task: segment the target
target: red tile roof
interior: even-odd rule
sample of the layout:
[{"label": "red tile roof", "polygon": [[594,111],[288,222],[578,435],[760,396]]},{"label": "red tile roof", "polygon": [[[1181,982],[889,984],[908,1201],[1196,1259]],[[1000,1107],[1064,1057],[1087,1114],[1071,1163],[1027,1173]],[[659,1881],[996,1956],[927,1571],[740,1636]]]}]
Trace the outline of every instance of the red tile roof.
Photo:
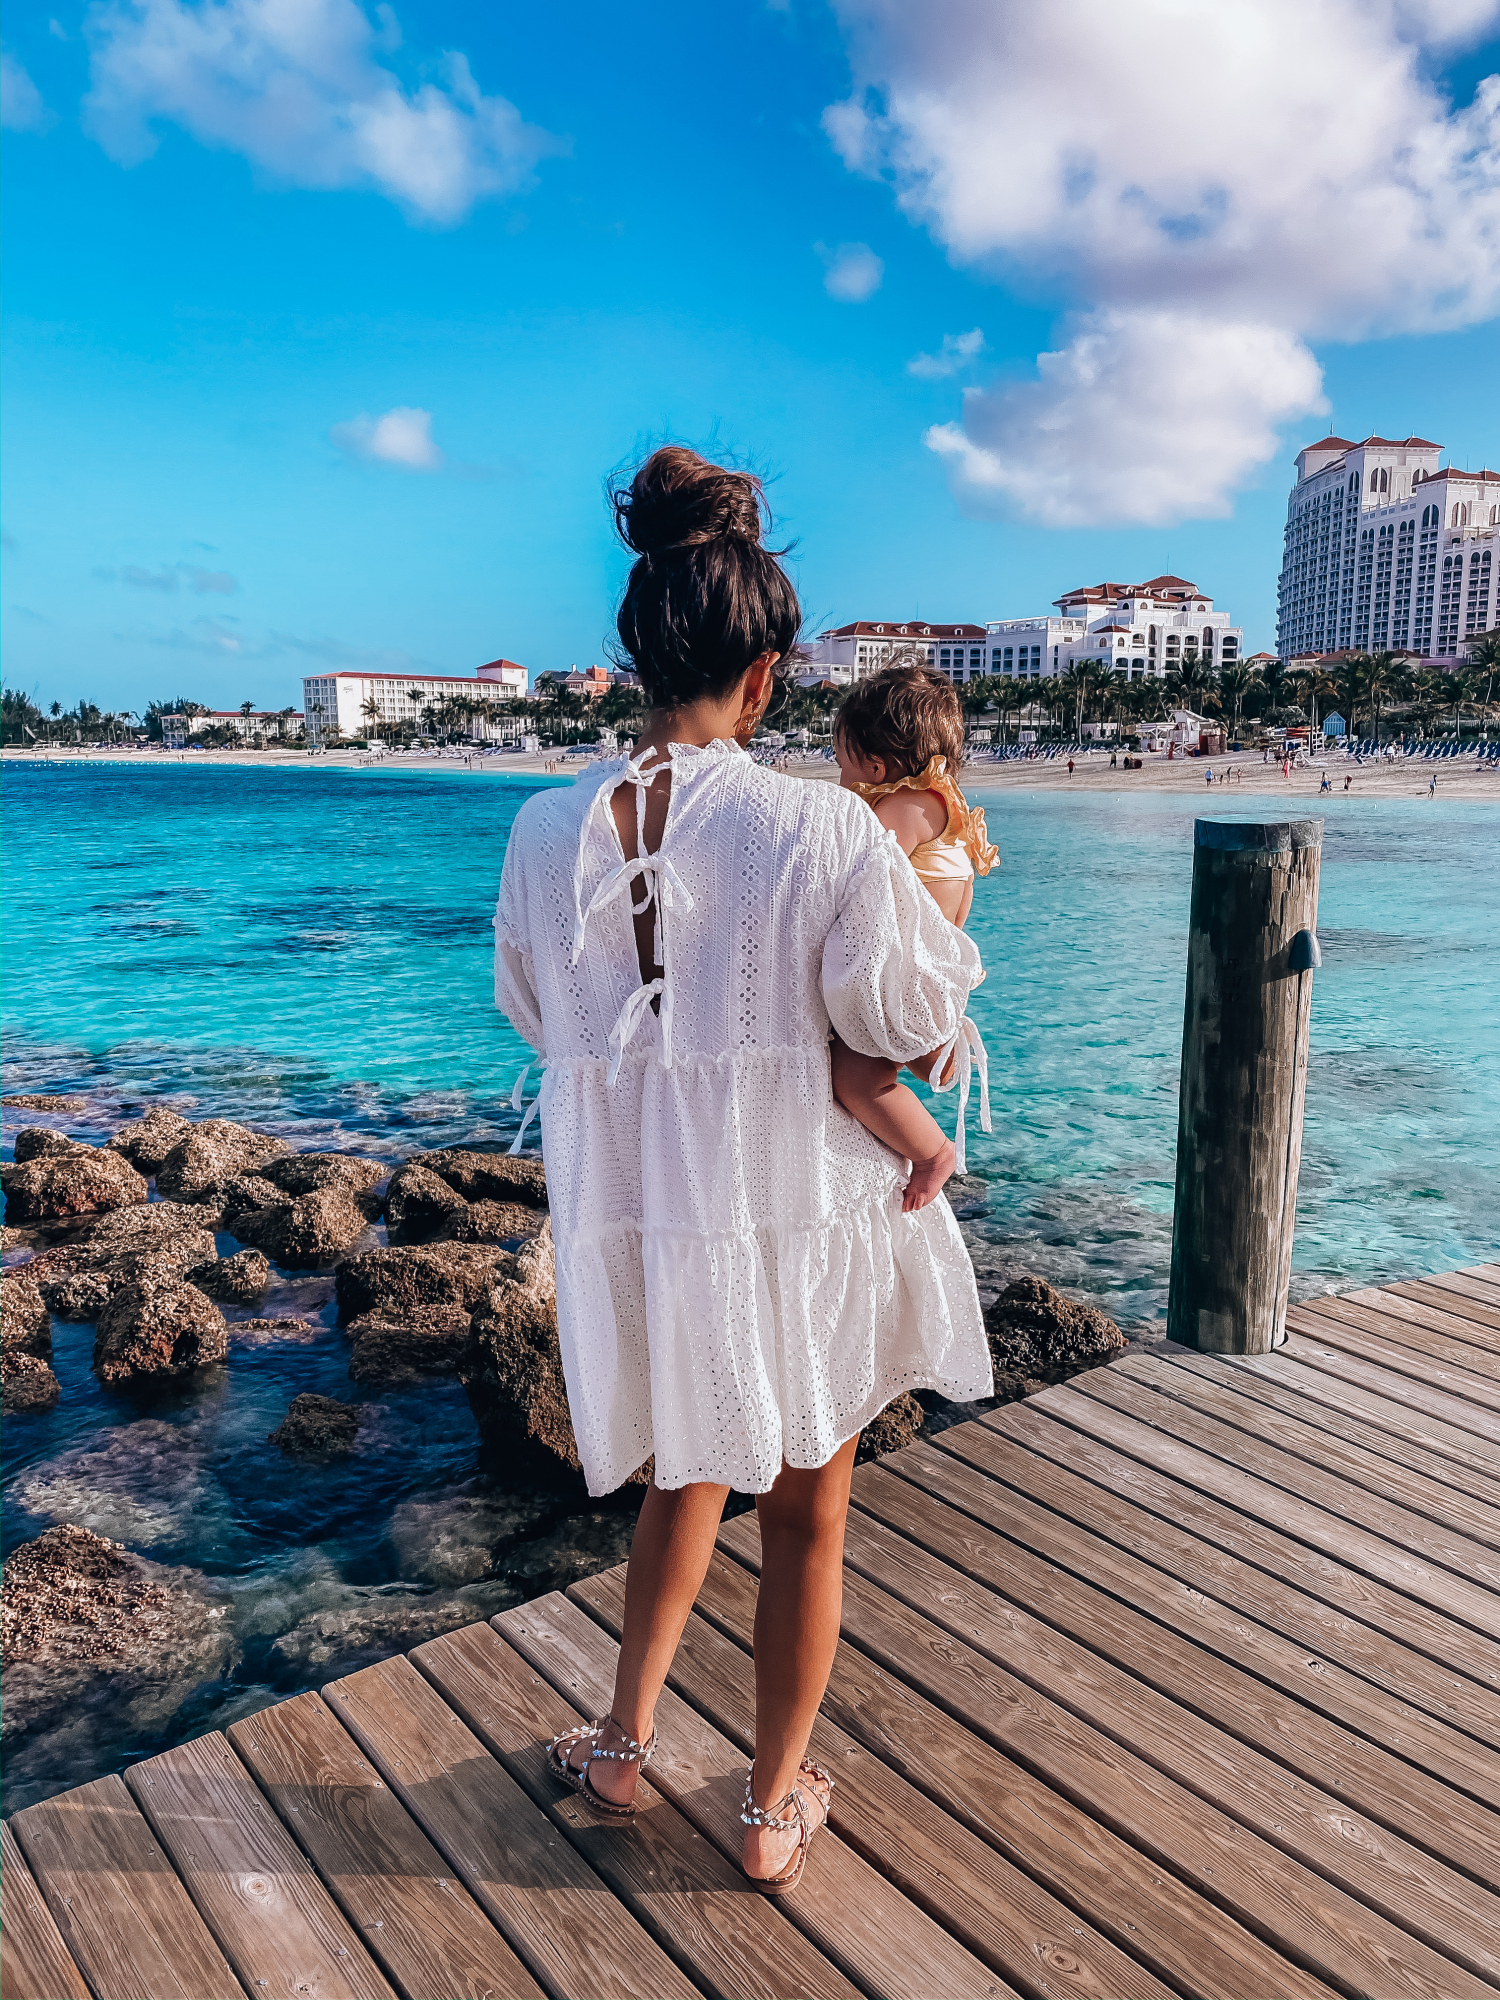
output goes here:
[{"label": "red tile roof", "polygon": [[855,621],[829,630],[819,636],[826,638],[851,637],[873,637],[878,639],[913,638],[944,640],[960,639],[982,641],[986,636],[986,627],[973,625],[939,625],[917,620],[901,623],[870,621]]}]

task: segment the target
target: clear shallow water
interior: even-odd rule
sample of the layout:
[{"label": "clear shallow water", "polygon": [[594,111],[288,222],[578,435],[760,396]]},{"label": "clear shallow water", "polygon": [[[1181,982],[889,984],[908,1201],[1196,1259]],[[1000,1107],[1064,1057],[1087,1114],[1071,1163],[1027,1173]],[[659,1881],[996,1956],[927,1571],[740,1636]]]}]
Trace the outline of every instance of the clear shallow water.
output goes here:
[{"label": "clear shallow water", "polygon": [[[91,1109],[51,1123],[95,1140],[152,1098],[282,1131],[300,1148],[350,1146],[394,1161],[421,1147],[510,1134],[509,1090],[525,1051],[491,1004],[490,917],[510,820],[537,781],[444,773],[83,766],[4,771],[6,1090],[83,1091]],[[284,1278],[262,1310],[303,1314],[309,1338],[265,1347],[236,1342],[228,1366],[167,1394],[106,1395],[91,1374],[92,1328],[57,1326],[58,1410],[7,1424],[4,1548],[68,1518],[190,1573],[208,1598],[229,1607],[220,1678],[166,1685],[142,1705],[78,1710],[7,1756],[7,1810],[623,1556],[631,1509],[572,1510],[549,1495],[513,1491],[487,1478],[459,1386],[380,1392],[354,1458],[318,1467],[285,1460],[264,1441],[296,1392],[354,1395],[325,1277]],[[972,926],[991,971],[973,1006],[991,1053],[996,1133],[969,1137],[979,1213],[965,1223],[982,1281],[1032,1269],[1139,1322],[1165,1307],[1192,822],[1202,801],[1166,795],[1087,796],[994,789],[984,799],[1005,866],[979,886]],[[1493,940],[1500,931],[1500,810],[1483,804],[1336,800],[1327,812],[1309,1097],[1294,1282],[1300,1294],[1482,1260],[1500,1251],[1500,1095],[1493,1052]],[[1284,818],[1286,801],[1244,794],[1228,816]],[[6,1152],[32,1114],[5,1112]]]}]

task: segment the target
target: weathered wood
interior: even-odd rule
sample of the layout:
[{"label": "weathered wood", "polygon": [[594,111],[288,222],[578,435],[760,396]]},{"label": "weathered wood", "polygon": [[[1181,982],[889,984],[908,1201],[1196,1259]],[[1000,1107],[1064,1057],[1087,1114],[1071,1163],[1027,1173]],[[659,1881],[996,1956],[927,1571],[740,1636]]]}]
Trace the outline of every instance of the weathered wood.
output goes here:
[{"label": "weathered wood", "polygon": [[[1500,1889],[1500,1817],[1494,1810],[1370,1740],[1335,1723],[1310,1702],[1255,1674],[1014,1543],[938,1499],[937,1485],[964,1477],[956,1462],[934,1453],[926,1471],[933,1484],[914,1485],[879,1467],[869,1466],[855,1479],[858,1509],[996,1597],[1008,1600],[1204,1722],[1240,1741],[1491,1890]],[[919,1610],[930,1609],[925,1587],[939,1572],[908,1558],[916,1584],[891,1582],[892,1550],[879,1533],[867,1543],[863,1523],[855,1521],[852,1566]],[[973,1487],[987,1483],[996,1501],[1013,1498],[972,1473],[962,1495],[972,1506],[985,1504]],[[1242,1653],[1257,1666],[1267,1664],[1252,1629],[1245,1632]],[[952,1630],[955,1612],[945,1599],[943,1613],[929,1613]],[[861,1551],[874,1547],[874,1567],[861,1560]],[[1118,1576],[1118,1585],[1137,1584],[1128,1571]]]},{"label": "weathered wood", "polygon": [[406,2000],[497,2000],[497,1996],[542,1996],[543,1990],[462,1886],[451,1878],[447,1865],[317,1694],[309,1692],[262,1711],[227,1731],[232,1744],[369,1948]]},{"label": "weathered wood", "polygon": [[1383,1291],[1339,1296],[1328,1295],[1303,1302],[1303,1309],[1324,1320],[1331,1319],[1370,1332],[1400,1348],[1409,1348],[1494,1383],[1500,1380],[1500,1354],[1470,1337],[1485,1330],[1424,1302]]},{"label": "weathered wood", "polygon": [[[1168,1397],[1242,1430],[1252,1448],[1263,1441],[1346,1483],[1355,1517],[1369,1519],[1358,1496],[1361,1488],[1483,1544],[1500,1558],[1500,1508],[1348,1439],[1329,1429],[1252,1397],[1223,1382],[1223,1364],[1177,1356],[1167,1359],[1131,1356],[1117,1366],[1119,1372]],[[1484,1580],[1500,1588],[1499,1562]],[[1319,1490],[1327,1495],[1327,1477],[1319,1480]],[[1205,1368],[1215,1371],[1210,1377],[1198,1372]]]},{"label": "weathered wood", "polygon": [[[789,1917],[862,1989],[898,2000],[923,2000],[923,1996],[1009,1996],[1013,1990],[896,1890],[826,1827],[817,1836],[798,1892],[783,1903]],[[743,1754],[669,1688],[657,1703],[656,1722],[662,1747],[651,1767],[654,1784],[730,1858],[737,1862],[744,1834],[739,1819],[746,1765]],[[580,1607],[555,1593],[499,1615],[495,1628],[570,1700],[597,1714],[607,1708],[613,1685],[616,1645]]]},{"label": "weathered wood", "polygon": [[1324,1341],[1325,1324],[1309,1316],[1304,1334],[1295,1321],[1300,1308],[1290,1310],[1287,1345],[1277,1353],[1365,1390],[1409,1406],[1420,1415],[1433,1418],[1459,1432],[1468,1432],[1492,1449],[1500,1443],[1493,1417],[1475,1405],[1416,1378],[1385,1368],[1379,1359],[1388,1344],[1372,1340],[1359,1355]]},{"label": "weathered wood", "polygon": [[1289,1453],[1247,1438],[1244,1433],[1138,1384],[1113,1369],[1098,1369],[1076,1378],[1079,1393],[1133,1417],[1194,1454],[1200,1479],[1241,1508],[1278,1521],[1290,1532],[1352,1567],[1361,1568],[1487,1636],[1496,1632],[1500,1606],[1494,1593],[1500,1566],[1494,1552],[1415,1513],[1379,1500],[1326,1475]]},{"label": "weathered wood", "polygon": [[[944,1810],[821,1715],[814,1726],[810,1753],[836,1775],[830,1824],[863,1857],[994,1969],[1026,1991],[1043,1979],[1050,1996],[1164,1996],[1169,1989]],[[670,1675],[671,1684],[747,1754],[753,1750],[754,1708],[745,1659],[754,1618],[755,1580],[741,1565],[719,1554],[712,1562],[699,1605],[710,1617],[691,1616]],[[623,1619],[623,1574],[617,1570],[579,1581],[568,1592],[618,1639]],[[1111,1874],[1107,1921],[1135,1947],[1139,1931],[1121,1918],[1124,1906],[1139,1917],[1143,1907],[1130,1893],[1127,1868]],[[1076,1839],[1068,1850],[1068,1889],[1080,1912],[1087,1915],[1088,1887],[1080,1882]],[[1030,1813],[1026,1822],[1027,1865],[1038,1867],[1038,1816]],[[1005,1790],[1007,1801],[1033,1784],[1014,1769]],[[738,1633],[729,1631],[725,1615],[738,1623]]]},{"label": "weathered wood", "polygon": [[223,1736],[215,1731],[130,1768],[125,1780],[247,1992],[275,2000],[297,2000],[314,1993],[322,2000],[394,2000],[392,1989]]},{"label": "weathered wood", "polygon": [[[972,1424],[940,1435],[948,1450],[918,1444],[886,1461],[886,1469],[964,1511],[1060,1568],[1109,1591],[1228,1661],[1241,1663],[1297,1700],[1381,1745],[1491,1809],[1500,1807],[1500,1755],[1342,1664],[1323,1643],[1332,1623],[1325,1608],[1182,1536],[1155,1537],[1127,1502],[1107,1507],[1107,1498],[1061,1472]],[[1071,1494],[1075,1513],[1054,1511]],[[1391,1659],[1403,1651],[1387,1641],[1381,1649]],[[1447,1858],[1467,1867],[1463,1853],[1448,1852]],[[1358,1628],[1366,1643],[1376,1636]]]},{"label": "weathered wood", "polygon": [[641,1781],[637,1814],[627,1833],[599,1819],[579,1796],[560,1786],[548,1770],[544,1755],[546,1741],[582,1720],[580,1711],[564,1699],[488,1625],[476,1623],[416,1648],[410,1658],[454,1710],[705,1993],[719,1996],[762,1994],[856,2000],[859,1992],[795,1927],[777,1905],[764,1897],[648,1783]]},{"label": "weathered wood", "polygon": [[[1093,1814],[1184,1879],[1195,1882],[1238,1920],[1272,1938],[1320,1978],[1356,1991],[1417,1997],[1437,1991],[1488,1992],[1488,1982],[1446,1961],[1445,1956],[1252,1833],[1218,1804],[1200,1797],[1097,1727],[1093,1727],[973,1646],[957,1639],[855,1574],[846,1575],[843,1629],[854,1644],[955,1717],[977,1736],[1024,1756],[1026,1762]],[[756,1540],[755,1522],[748,1515],[726,1525],[722,1535],[749,1558]]]},{"label": "weathered wood", "polygon": [[[1500,1333],[1464,1316],[1453,1309],[1461,1302],[1452,1299],[1441,1306],[1410,1296],[1394,1288],[1366,1288],[1335,1296],[1342,1302],[1362,1306],[1379,1312],[1392,1337],[1396,1337],[1391,1321],[1402,1321],[1419,1328],[1429,1328],[1493,1355],[1500,1354]],[[1319,1298],[1306,1303],[1320,1305],[1326,1300]]]},{"label": "weathered wood", "polygon": [[1399,1678],[1388,1680],[1380,1648],[1368,1648],[1371,1677],[1487,1743],[1500,1746],[1500,1689],[1490,1684],[1491,1650],[1477,1645],[1470,1630],[1283,1531],[1274,1518],[1262,1519],[1218,1499],[1215,1463],[1094,1400],[1054,1389],[1046,1393],[1047,1413],[1019,1404],[979,1420],[1071,1469],[1085,1468],[1117,1492],[1279,1579],[1317,1597],[1333,1612],[1362,1623],[1407,1648]]},{"label": "weathered wood", "polygon": [[1404,1280],[1389,1288],[1398,1291],[1415,1300],[1422,1300],[1470,1320],[1491,1331],[1500,1331],[1500,1287],[1456,1272],[1428,1279]]},{"label": "weathered wood", "polygon": [[547,1990],[569,2000],[692,2000],[698,1991],[411,1664],[398,1656],[328,1685],[324,1697],[428,1836]]},{"label": "weathered wood", "polygon": [[90,1989],[71,1957],[8,1825],[0,1824],[0,2000],[91,2000]]},{"label": "weathered wood", "polygon": [[111,1775],[17,1812],[9,1823],[72,1956],[98,2000],[242,2000],[244,1990],[119,1776]]},{"label": "weathered wood", "polygon": [[[1293,1307],[1288,1314],[1288,1329],[1371,1362],[1390,1373],[1409,1378],[1466,1406],[1469,1425],[1492,1439],[1500,1439],[1500,1386],[1474,1373],[1402,1345],[1379,1324],[1380,1316],[1356,1307],[1342,1306],[1326,1313],[1319,1307]],[[1356,1315],[1364,1320],[1364,1328],[1355,1326]]]},{"label": "weathered wood", "polygon": [[1312,981],[1311,956],[1294,952],[1294,941],[1315,931],[1322,823],[1314,819],[1259,826],[1199,819],[1195,831],[1167,1331],[1172,1339],[1207,1351],[1263,1353],[1283,1340],[1301,1149]]}]

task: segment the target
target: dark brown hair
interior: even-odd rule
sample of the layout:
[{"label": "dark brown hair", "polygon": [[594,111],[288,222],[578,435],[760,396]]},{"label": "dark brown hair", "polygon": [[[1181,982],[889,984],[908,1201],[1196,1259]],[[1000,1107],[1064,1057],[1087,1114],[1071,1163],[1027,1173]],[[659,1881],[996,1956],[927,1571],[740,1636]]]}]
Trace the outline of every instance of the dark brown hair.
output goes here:
[{"label": "dark brown hair", "polygon": [[950,774],[962,766],[964,747],[964,719],[958,697],[948,677],[914,663],[890,666],[856,682],[837,712],[834,731],[849,749],[867,759],[881,759],[887,767],[887,778],[919,774],[934,756],[945,757]]},{"label": "dark brown hair", "polygon": [[637,553],[616,621],[620,640],[652,706],[670,709],[729,692],[761,653],[779,653],[778,674],[786,677],[802,619],[797,595],[773,551],[762,543],[763,516],[768,519],[760,480],[750,474],[714,465],[683,446],[667,446],[653,452],[627,485],[612,485],[610,497],[620,538]]}]

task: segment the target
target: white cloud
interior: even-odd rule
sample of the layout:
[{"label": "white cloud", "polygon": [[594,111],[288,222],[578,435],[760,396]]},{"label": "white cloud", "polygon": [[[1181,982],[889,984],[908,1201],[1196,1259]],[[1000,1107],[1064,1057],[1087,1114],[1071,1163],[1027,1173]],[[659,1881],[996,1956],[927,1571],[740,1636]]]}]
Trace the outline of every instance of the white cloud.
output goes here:
[{"label": "white cloud", "polygon": [[132,565],[118,569],[96,568],[93,573],[101,581],[119,580],[132,587],[172,594],[178,591],[184,578],[195,594],[231,595],[239,590],[238,580],[228,572],[207,570],[195,565],[180,563],[154,570]]},{"label": "white cloud", "polygon": [[130,166],[155,151],[154,119],[178,124],[206,145],[233,150],[288,184],[316,189],[372,188],[398,202],[411,216],[439,225],[454,225],[481,199],[523,188],[541,156],[564,150],[557,138],[525,123],[511,102],[481,92],[462,53],[448,53],[436,67],[441,79],[408,86],[376,57],[400,41],[393,13],[382,6],[374,23],[355,0],[99,0],[87,19],[93,84],[85,103],[86,125],[115,160]]},{"label": "white cloud", "polygon": [[234,656],[254,657],[261,649],[248,652],[243,638],[231,630],[223,621],[206,616],[193,619],[187,628],[176,628],[169,633],[148,635],[149,643],[166,649],[187,651],[216,658]]},{"label": "white cloud", "polygon": [[864,243],[847,243],[832,247],[819,242],[813,247],[825,265],[824,288],[830,296],[842,302],[857,303],[868,299],[880,287],[884,269],[883,261]]},{"label": "white cloud", "polygon": [[976,327],[967,333],[959,335],[945,335],[938,354],[919,353],[908,362],[907,371],[918,378],[931,380],[942,379],[961,371],[985,349],[983,331]]},{"label": "white cloud", "polygon": [[23,66],[7,52],[0,52],[0,126],[17,131],[40,131],[51,123],[51,116],[36,86]]},{"label": "white cloud", "polygon": [[[179,587],[179,576],[174,568],[165,568],[155,572],[135,565],[122,567],[118,573],[119,580],[135,588],[155,590],[165,593],[175,593]],[[103,570],[100,575],[107,578],[111,573]]]},{"label": "white cloud", "polygon": [[[890,179],[904,213],[926,226],[956,261],[1084,314],[1074,342],[1042,364],[1028,398],[1012,385],[968,401],[963,428],[978,453],[1001,457],[1012,502],[1049,518],[1110,494],[1102,459],[1070,415],[1085,406],[1127,414],[1127,390],[1160,417],[1132,469],[1147,491],[1176,478],[1184,514],[1221,511],[1229,488],[1275,449],[1274,425],[1316,401],[1305,340],[1348,340],[1477,324],[1500,309],[1500,76],[1482,82],[1470,106],[1453,109],[1430,79],[1431,57],[1474,40],[1500,19],[1498,0],[1226,0],[1200,7],[1173,0],[1055,0],[1044,8],[1007,0],[951,0],[920,10],[889,0],[838,0],[854,64],[855,93],[825,114],[825,128],[850,168]],[[1169,421],[1177,379],[1192,383],[1194,424]],[[1247,356],[1275,357],[1267,376],[1247,396]],[[1042,448],[1075,453],[1071,466],[1036,457],[1025,480],[1014,469]],[[951,453],[951,426],[932,441]]]},{"label": "white cloud", "polygon": [[192,565],[179,565],[195,594],[211,594],[232,595],[239,590],[238,580],[229,572],[211,571]]},{"label": "white cloud", "polygon": [[[925,434],[928,445],[950,461],[961,497],[976,511],[1017,508],[1052,528],[1101,524],[1160,525],[1185,516],[1227,515],[1234,487],[1276,448],[1276,424],[1324,407],[1319,366],[1305,346],[1279,329],[1177,313],[1104,313],[1083,320],[1065,349],[1038,357],[1038,380],[966,391],[962,424],[935,425]],[[1159,366],[1164,352],[1174,357],[1169,374]]]},{"label": "white cloud", "polygon": [[425,409],[397,406],[375,419],[363,412],[350,421],[333,426],[330,435],[335,444],[350,455],[400,466],[413,471],[437,471],[444,465],[444,455],[431,436],[432,414]]}]

